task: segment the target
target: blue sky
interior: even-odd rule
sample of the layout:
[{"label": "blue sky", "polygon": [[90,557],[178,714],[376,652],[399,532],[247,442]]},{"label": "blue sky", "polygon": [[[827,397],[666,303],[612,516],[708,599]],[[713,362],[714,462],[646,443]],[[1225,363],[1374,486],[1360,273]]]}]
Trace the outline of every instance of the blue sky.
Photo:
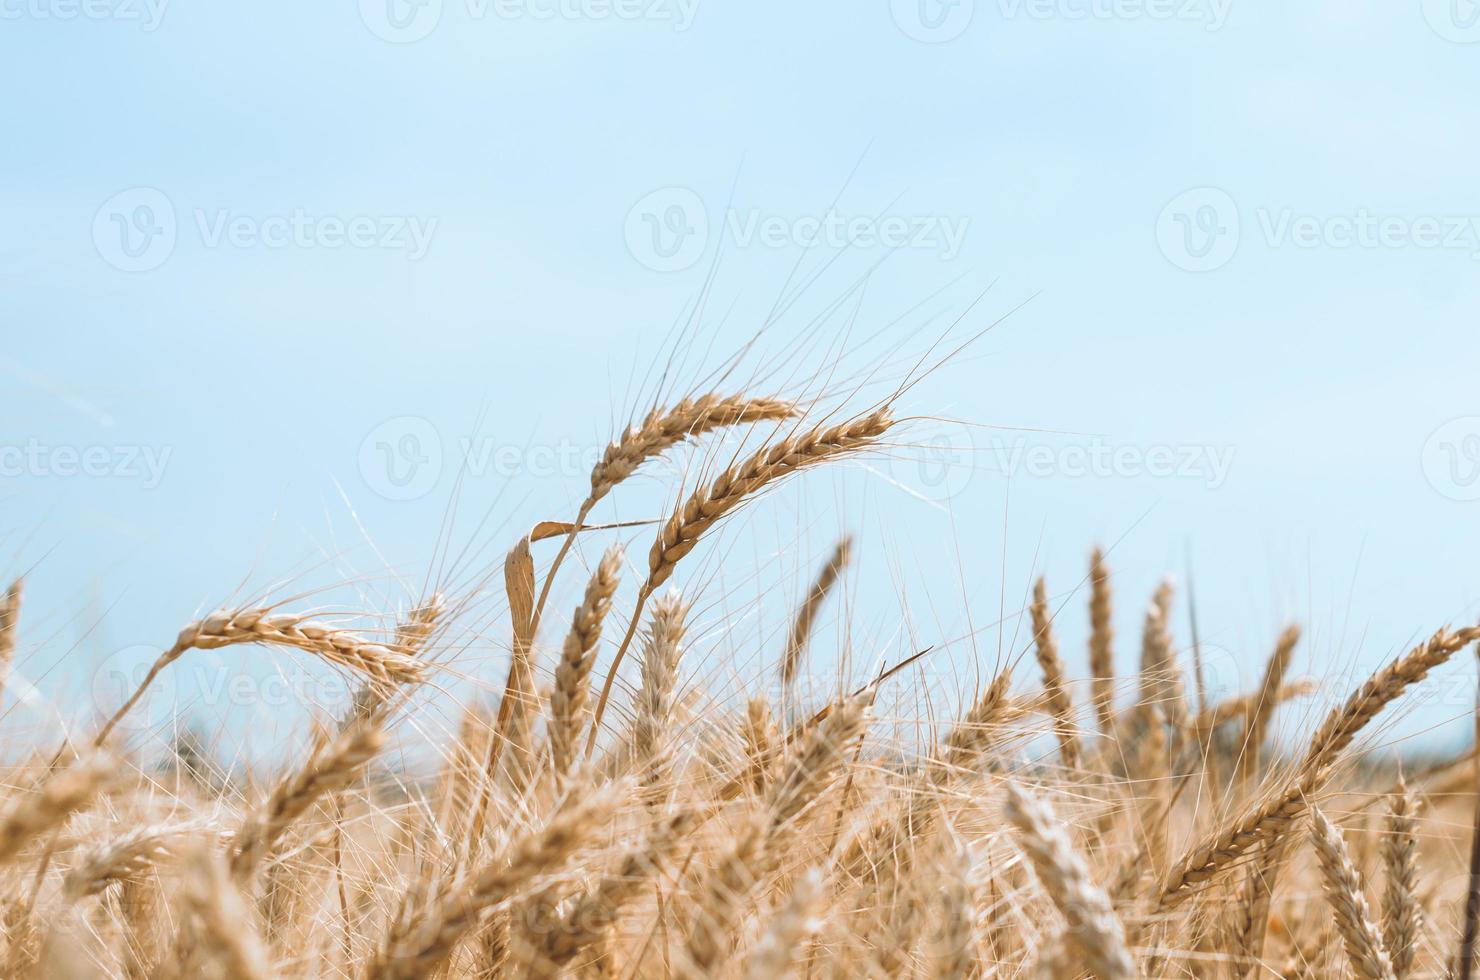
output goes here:
[{"label": "blue sky", "polygon": [[[923,417],[888,457],[783,488],[696,556],[683,584],[722,611],[748,609],[736,636],[705,635],[712,686],[757,681],[791,599],[842,530],[857,534],[855,658],[890,658],[912,642],[945,644],[919,685],[968,686],[997,663],[999,607],[1013,613],[1039,571],[1064,603],[1065,649],[1082,665],[1081,575],[1092,543],[1112,544],[1126,638],[1161,574],[1195,575],[1200,631],[1224,688],[1250,685],[1281,624],[1297,618],[1310,630],[1297,670],[1339,680],[1374,665],[1427,630],[1480,615],[1480,399],[1476,387],[1480,193],[1474,182],[1478,26],[1467,3],[1013,0],[827,5],[617,0],[261,3],[249,10],[183,2],[0,0],[0,62],[7,81],[0,177],[2,572],[30,572],[22,679],[36,687],[7,721],[36,728],[85,713],[98,664],[138,661],[197,612],[290,579],[289,591],[356,579],[323,604],[394,606],[421,583],[441,543],[475,546],[484,568],[532,520],[565,516],[582,493],[584,460],[636,406],[644,378],[715,269],[696,340],[682,349],[692,372],[751,339],[799,262],[817,278],[758,345],[799,388],[851,323],[850,375],[948,336],[981,338],[909,392],[900,411]],[[1462,739],[1473,664],[1455,665],[1437,709],[1409,715],[1401,730]],[[650,517],[674,492],[652,479],[607,504],[611,519]],[[465,651],[462,684],[497,678],[499,653],[491,641]],[[276,730],[302,721],[293,711],[238,705],[226,714]],[[214,667],[263,675],[284,669],[270,657],[219,657]],[[793,347],[820,311],[841,300],[814,344]],[[182,712],[203,711],[198,680],[180,680]],[[456,487],[463,449],[480,462]],[[411,486],[393,468],[426,461]]]}]

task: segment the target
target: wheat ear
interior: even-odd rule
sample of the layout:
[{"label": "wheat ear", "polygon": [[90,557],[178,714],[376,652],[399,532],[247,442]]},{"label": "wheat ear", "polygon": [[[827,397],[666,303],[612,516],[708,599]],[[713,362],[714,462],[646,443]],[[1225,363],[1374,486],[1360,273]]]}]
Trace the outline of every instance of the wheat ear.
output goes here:
[{"label": "wheat ear", "polygon": [[619,781],[594,794],[584,794],[560,809],[544,827],[517,840],[499,860],[454,883],[430,908],[423,909],[402,928],[394,930],[380,951],[367,965],[364,974],[367,980],[415,980],[435,974],[460,943],[484,919],[484,912],[504,901],[536,877],[559,869],[607,818],[629,786]]},{"label": "wheat ear", "polygon": [[1281,686],[1301,634],[1299,627],[1292,624],[1282,632],[1268,661],[1246,723],[1236,770],[1236,778],[1241,786],[1247,786],[1258,771],[1260,754],[1273,713],[1279,702]]},{"label": "wheat ear", "polygon": [[688,608],[676,590],[671,590],[655,600],[642,648],[641,679],[631,737],[633,768],[638,771],[644,792],[651,794],[662,783],[668,757],[667,730],[670,721],[678,668],[682,656]]},{"label": "wheat ear", "polygon": [[671,576],[678,562],[694,548],[703,534],[752,495],[794,473],[871,448],[895,423],[886,405],[870,413],[827,428],[816,426],[761,448],[745,461],[727,467],[709,486],[697,490],[669,518],[649,551],[649,574],[640,589],[629,627],[615,654],[598,698],[586,751],[588,756],[593,752],[607,704],[622,661],[634,635],[645,600]]},{"label": "wheat ear", "polygon": [[1068,769],[1076,769],[1079,763],[1078,743],[1073,714],[1073,708],[1066,685],[1064,668],[1053,632],[1045,579],[1041,577],[1036,582],[1030,610],[1034,633],[1035,652],[1044,680],[1044,696],[1054,723],[1055,734],[1059,743],[1061,760]]},{"label": "wheat ear", "polygon": [[852,550],[852,538],[846,535],[837,544],[829,560],[821,569],[803,601],[795,612],[785,651],[781,662],[780,677],[783,687],[789,687],[794,681],[803,660],[813,629],[814,622],[818,613],[843,572],[851,560]]},{"label": "wheat ear", "polygon": [[704,875],[683,959],[683,968],[688,975],[709,976],[718,967],[733,941],[734,924],[749,893],[773,862],[778,848],[798,817],[833,781],[841,767],[847,746],[862,735],[868,724],[868,711],[874,692],[869,688],[866,693],[848,698],[825,716],[798,744],[777,779],[767,788],[762,813],[753,816],[737,834],[735,846]]},{"label": "wheat ear", "polygon": [[117,770],[117,761],[105,753],[96,753],[52,774],[42,783],[38,792],[17,798],[0,818],[0,865],[12,861],[27,844],[41,834],[58,829],[74,814],[88,807],[113,779]]},{"label": "wheat ear", "polygon": [[173,645],[156,660],[132,695],[110,718],[95,737],[94,745],[102,745],[118,722],[134,707],[161,671],[191,649],[214,649],[243,644],[259,644],[290,647],[314,654],[334,664],[355,670],[367,676],[371,682],[387,690],[398,684],[419,683],[425,677],[425,664],[401,650],[369,641],[350,632],[317,622],[303,615],[275,613],[265,607],[231,611],[221,610],[188,625],[181,631]]},{"label": "wheat ear", "polygon": [[656,458],[686,439],[695,438],[720,428],[769,421],[779,421],[795,417],[798,411],[795,403],[772,398],[710,393],[696,398],[687,398],[667,408],[653,408],[640,423],[630,426],[608,446],[590,474],[590,490],[548,571],[533,613],[532,622],[537,626],[557,571],[594,506],[646,462]]},{"label": "wheat ear", "polygon": [[1109,572],[1100,549],[1095,547],[1091,559],[1091,578],[1089,660],[1092,677],[1092,701],[1101,733],[1107,737],[1115,737],[1114,702],[1113,606]]},{"label": "wheat ear", "polygon": [[1065,830],[1048,805],[1010,781],[1007,785],[1006,817],[1019,830],[1022,846],[1042,886],[1066,920],[1064,939],[1080,953],[1082,966],[1100,980],[1128,980],[1135,976],[1135,966],[1127,947],[1124,929],[1105,891],[1092,880],[1086,862],[1074,849]]},{"label": "wheat ear", "polygon": [[610,610],[613,597],[618,586],[623,555],[621,548],[613,545],[603,556],[587,585],[583,600],[574,613],[555,675],[555,683],[550,700],[550,721],[548,737],[551,750],[553,771],[558,778],[563,778],[571,767],[584,718],[585,707],[589,697],[589,679],[594,664],[603,621]]},{"label": "wheat ear", "polygon": [[181,844],[206,830],[209,825],[200,821],[172,824],[150,824],[133,829],[111,839],[90,845],[80,854],[63,880],[63,895],[72,902],[98,894],[115,882],[139,878],[161,861],[177,855]]},{"label": "wheat ear", "polygon": [[1160,904],[1164,910],[1180,905],[1201,885],[1237,863],[1255,847],[1265,845],[1285,834],[1307,808],[1306,796],[1318,786],[1328,769],[1371,719],[1385,706],[1480,635],[1480,627],[1468,627],[1452,633],[1443,628],[1430,639],[1369,678],[1345,703],[1330,712],[1311,740],[1306,753],[1291,778],[1259,804],[1240,813],[1198,843],[1181,858],[1164,880]]},{"label": "wheat ear", "polygon": [[1382,862],[1385,869],[1386,883],[1382,906],[1382,928],[1384,944],[1389,954],[1397,980],[1405,980],[1412,972],[1423,924],[1422,907],[1417,897],[1418,881],[1416,821],[1417,801],[1400,779],[1399,785],[1389,797],[1389,807],[1381,843]]},{"label": "wheat ear", "polygon": [[1325,891],[1349,959],[1356,974],[1363,980],[1394,980],[1394,969],[1375,926],[1370,917],[1362,876],[1353,863],[1341,833],[1319,808],[1311,807],[1312,838],[1320,865]]},{"label": "wheat ear", "polygon": [[622,908],[635,899],[683,837],[698,824],[698,814],[686,809],[659,823],[641,844],[626,854],[615,871],[606,875],[572,902],[567,910],[547,933],[537,975],[553,977],[583,950],[597,943],[605,930]]},{"label": "wheat ear", "polygon": [[765,930],[748,955],[743,968],[743,980],[770,980],[786,976],[798,945],[818,928],[813,917],[823,898],[823,876],[815,868],[798,878],[790,897],[772,917]]},{"label": "wheat ear", "polygon": [[371,725],[362,725],[339,734],[328,746],[314,753],[306,765],[277,784],[263,805],[249,817],[233,840],[229,864],[232,874],[239,880],[248,880],[271,852],[274,846],[289,828],[321,798],[345,788],[357,779],[385,743],[386,737],[381,728]]},{"label": "wheat ear", "polygon": [[184,903],[199,931],[199,940],[190,947],[198,955],[214,965],[225,980],[268,980],[272,975],[266,948],[256,931],[253,914],[231,880],[219,856],[200,849],[188,858],[183,890]]}]

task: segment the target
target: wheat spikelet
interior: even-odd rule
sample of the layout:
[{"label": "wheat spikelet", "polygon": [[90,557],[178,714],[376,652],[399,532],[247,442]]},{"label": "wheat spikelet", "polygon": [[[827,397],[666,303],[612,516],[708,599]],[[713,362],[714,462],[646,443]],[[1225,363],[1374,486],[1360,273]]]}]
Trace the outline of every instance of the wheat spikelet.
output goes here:
[{"label": "wheat spikelet", "polygon": [[563,807],[542,829],[521,838],[508,848],[506,857],[485,866],[455,883],[428,908],[422,909],[403,926],[394,930],[363,972],[367,980],[412,980],[431,975],[452,953],[464,937],[483,920],[483,913],[506,899],[537,876],[557,870],[590,837],[594,828],[606,819],[628,786],[616,782],[597,794],[586,794]]},{"label": "wheat spikelet", "polygon": [[1067,921],[1063,938],[1082,956],[1082,965],[1100,980],[1128,980],[1136,975],[1134,963],[1127,949],[1124,929],[1105,892],[1092,879],[1085,861],[1074,849],[1064,829],[1048,805],[1009,781],[1004,813],[1020,832],[1020,840],[1042,886]]},{"label": "wheat spikelet", "polygon": [[1370,919],[1362,876],[1352,862],[1342,835],[1320,809],[1311,807],[1312,838],[1319,861],[1327,897],[1335,917],[1336,925],[1355,973],[1363,980],[1394,980],[1393,966],[1384,948],[1376,926]]},{"label": "wheat spikelet", "polygon": [[678,669],[683,652],[688,607],[677,590],[671,590],[655,600],[642,648],[641,679],[630,741],[633,769],[640,775],[640,784],[649,792],[662,782],[668,756],[667,732],[671,717]]},{"label": "wheat spikelet", "polygon": [[1091,630],[1089,645],[1089,659],[1092,677],[1092,701],[1101,733],[1107,737],[1113,737],[1115,732],[1114,713],[1114,678],[1115,674],[1113,648],[1112,595],[1109,573],[1101,550],[1095,547],[1091,559],[1091,591],[1090,608]]},{"label": "wheat spikelet", "polygon": [[107,840],[89,845],[81,852],[63,880],[63,892],[68,899],[74,901],[97,894],[113,883],[141,876],[159,862],[177,854],[181,845],[205,831],[208,826],[203,820],[185,823],[144,825]]},{"label": "wheat spikelet", "polygon": [[94,753],[50,775],[41,785],[38,791],[15,799],[0,818],[0,865],[12,861],[27,844],[41,834],[60,828],[72,815],[90,806],[116,775],[116,761],[105,753]]},{"label": "wheat spikelet", "polygon": [[229,864],[233,875],[239,880],[247,880],[270,854],[274,846],[287,830],[320,799],[348,786],[361,775],[368,764],[384,745],[386,736],[379,727],[364,725],[339,734],[328,746],[313,754],[305,766],[278,783],[263,805],[248,818],[232,842]]},{"label": "wheat spikelet", "polygon": [[1418,941],[1423,927],[1422,907],[1417,897],[1418,883],[1416,820],[1417,801],[1401,781],[1389,798],[1389,810],[1381,840],[1381,852],[1386,878],[1382,907],[1382,934],[1397,980],[1405,980],[1413,971]]},{"label": "wheat spikelet", "polygon": [[823,897],[823,876],[815,869],[798,878],[791,895],[772,917],[764,932],[747,956],[743,969],[744,980],[772,980],[786,975],[798,945],[817,928],[812,918]]},{"label": "wheat spikelet", "polygon": [[1078,767],[1079,755],[1072,705],[1066,686],[1064,668],[1053,633],[1045,580],[1041,576],[1035,584],[1031,610],[1036,655],[1044,680],[1044,696],[1054,722],[1055,734],[1059,742],[1061,759],[1066,767],[1073,769]]},{"label": "wheat spikelet", "polygon": [[550,702],[550,722],[548,736],[551,750],[553,771],[561,778],[569,771],[584,718],[583,714],[589,694],[589,677],[594,664],[602,624],[609,610],[618,585],[623,554],[620,548],[614,546],[605,553],[588,583],[582,603],[573,614],[571,626],[563,645],[561,658],[556,670],[555,683]]},{"label": "wheat spikelet", "polygon": [[1283,630],[1267,663],[1259,688],[1256,693],[1247,719],[1235,777],[1245,786],[1258,770],[1261,748],[1265,740],[1269,723],[1278,704],[1282,683],[1300,636],[1300,627],[1292,625]]},{"label": "wheat spikelet", "polygon": [[846,535],[836,545],[833,553],[816,578],[802,603],[794,614],[786,648],[781,662],[780,677],[783,686],[788,687],[793,683],[801,664],[812,633],[814,621],[823,604],[851,559],[852,549],[852,538]]}]

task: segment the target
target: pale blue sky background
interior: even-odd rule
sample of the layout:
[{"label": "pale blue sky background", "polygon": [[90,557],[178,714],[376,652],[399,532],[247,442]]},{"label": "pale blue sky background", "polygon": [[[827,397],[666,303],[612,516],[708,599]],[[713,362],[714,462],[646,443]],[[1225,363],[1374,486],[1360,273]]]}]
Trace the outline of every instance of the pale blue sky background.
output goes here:
[{"label": "pale blue sky background", "polygon": [[[544,450],[589,453],[637,403],[641,383],[724,247],[702,324],[710,364],[752,336],[799,258],[791,239],[835,201],[855,240],[760,343],[799,386],[850,317],[857,323],[849,377],[894,350],[918,355],[958,317],[957,339],[1004,319],[959,359],[908,392],[901,411],[975,423],[918,422],[892,458],[781,490],[733,525],[679,577],[713,607],[750,609],[740,636],[705,638],[712,685],[759,678],[789,603],[840,529],[858,534],[855,655],[866,662],[978,630],[981,671],[996,665],[998,602],[1013,611],[1038,570],[1065,600],[1065,647],[1083,664],[1079,580],[1092,543],[1113,543],[1125,637],[1161,573],[1195,571],[1202,634],[1220,687],[1249,686],[1280,625],[1297,617],[1311,630],[1297,669],[1335,679],[1374,665],[1423,632],[1480,614],[1480,336],[1480,185],[1476,184],[1480,31],[1466,2],[1050,3],[645,3],[617,9],[599,2],[259,3],[250,7],[104,0],[79,17],[66,0],[0,0],[0,133],[0,465],[0,572],[30,572],[21,675],[38,686],[8,723],[87,714],[96,664],[135,663],[197,612],[290,576],[315,587],[360,571],[377,578],[362,597],[394,610],[388,563],[418,586],[439,540],[488,546],[463,567],[485,571],[530,521],[565,516],[584,488],[583,465],[545,466]],[[1439,742],[1463,739],[1474,664],[1464,662],[1436,709],[1408,716],[1405,732],[1443,724]],[[254,720],[260,734],[302,721],[289,709],[202,707],[198,681],[181,678],[183,713]],[[980,674],[967,644],[955,643],[917,683],[970,684]],[[604,505],[606,517],[647,518],[667,499],[650,480]],[[493,640],[468,649],[459,667],[492,682],[500,672]],[[842,299],[820,342],[790,355],[812,312]],[[485,464],[453,494],[459,440],[472,436]],[[427,459],[414,485],[396,487],[381,453]],[[282,667],[267,653],[206,661],[261,676]],[[1079,474],[1079,450],[1123,451],[1123,463]],[[1192,468],[1171,477],[1144,473],[1164,446]],[[913,238],[890,256],[866,234],[890,227]],[[801,259],[813,271],[840,252],[829,238]],[[946,480],[920,464],[942,451],[955,461]]]}]

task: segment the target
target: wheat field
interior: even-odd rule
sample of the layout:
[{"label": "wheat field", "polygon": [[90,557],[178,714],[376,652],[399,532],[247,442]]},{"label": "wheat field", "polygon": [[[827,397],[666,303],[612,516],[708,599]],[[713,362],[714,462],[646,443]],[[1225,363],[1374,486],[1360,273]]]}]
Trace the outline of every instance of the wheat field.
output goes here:
[{"label": "wheat field", "polygon": [[[7,771],[0,825],[4,978],[180,978],[799,977],[1469,977],[1475,910],[1466,908],[1475,783],[1470,754],[1417,767],[1368,758],[1363,736],[1383,714],[1424,697],[1426,675],[1446,661],[1473,655],[1480,625],[1445,626],[1350,690],[1331,691],[1333,708],[1292,742],[1272,737],[1275,710],[1317,686],[1291,674],[1300,626],[1269,638],[1269,659],[1255,687],[1211,704],[1195,680],[1196,645],[1172,633],[1173,586],[1148,597],[1141,636],[1113,635],[1116,602],[1109,555],[1089,555],[1081,604],[1057,606],[1040,578],[1024,613],[1025,643],[920,739],[897,740],[880,721],[881,704],[928,650],[826,691],[803,682],[816,625],[836,605],[853,557],[851,539],[820,555],[773,660],[770,693],[709,692],[691,682],[694,593],[681,570],[706,535],[799,472],[888,451],[898,423],[890,400],[846,415],[754,393],[711,392],[654,408],[611,440],[577,512],[511,542],[491,590],[505,613],[499,697],[462,704],[461,725],[424,772],[391,766],[386,747],[416,723],[417,692],[442,684],[468,597],[430,592],[395,610],[363,610],[395,627],[366,631],[273,603],[226,608],[184,625],[133,697],[63,744],[32,745]],[[324,717],[287,771],[220,778],[182,754],[163,767],[139,756],[120,728],[154,682],[201,650],[317,660],[349,675],[359,690],[351,710]],[[600,503],[650,464],[685,453],[710,464],[651,527],[623,528],[647,553],[624,553],[614,527],[590,521]],[[19,580],[0,605],[0,660],[9,665],[29,641]],[[1068,676],[1055,621],[1071,615],[1089,623],[1088,678]],[[740,429],[753,448],[732,457],[703,456],[707,439]],[[1116,674],[1127,650],[1140,670]]]}]

